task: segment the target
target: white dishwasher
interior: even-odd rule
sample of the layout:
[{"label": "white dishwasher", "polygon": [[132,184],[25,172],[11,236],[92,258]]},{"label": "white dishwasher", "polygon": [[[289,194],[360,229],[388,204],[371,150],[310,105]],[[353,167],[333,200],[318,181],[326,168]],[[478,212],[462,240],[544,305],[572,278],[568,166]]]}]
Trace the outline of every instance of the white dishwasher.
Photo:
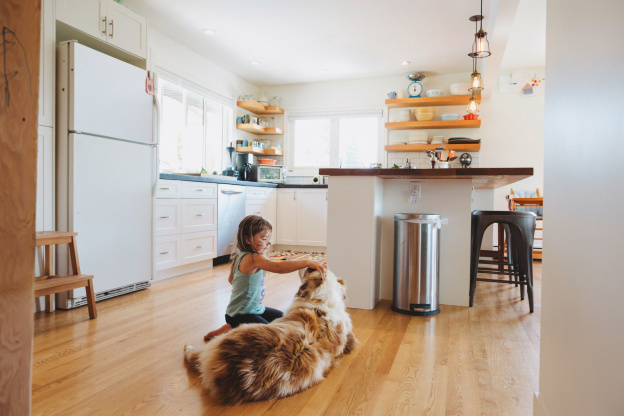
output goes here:
[{"label": "white dishwasher", "polygon": [[239,224],[245,216],[245,202],[246,200],[245,187],[240,185],[218,184],[218,220],[217,243],[217,256],[229,255],[236,251],[236,237]]}]

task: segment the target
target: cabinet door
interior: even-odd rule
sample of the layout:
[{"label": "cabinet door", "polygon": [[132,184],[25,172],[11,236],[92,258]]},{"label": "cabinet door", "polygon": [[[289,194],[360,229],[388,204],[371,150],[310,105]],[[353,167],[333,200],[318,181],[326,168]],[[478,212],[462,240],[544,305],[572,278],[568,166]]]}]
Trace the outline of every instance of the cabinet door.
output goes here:
[{"label": "cabinet door", "polygon": [[267,189],[267,196],[265,212],[265,217],[271,222],[273,229],[270,241],[272,245],[277,243],[277,234],[278,230],[277,217],[277,189]]},{"label": "cabinet door", "polygon": [[217,229],[217,199],[208,199],[204,200],[200,199],[181,199],[181,233],[215,230]]},{"label": "cabinet door", "polygon": [[311,246],[327,246],[327,190],[310,190],[302,189],[297,192],[299,192],[297,217],[297,244]]},{"label": "cabinet door", "polygon": [[179,233],[181,229],[180,226],[180,203],[178,199],[156,199],[154,217],[154,236],[174,235]]},{"label": "cabinet door", "polygon": [[176,235],[157,237],[154,240],[154,266],[156,271],[162,270],[177,266],[180,264],[180,237],[176,233]]},{"label": "cabinet door", "polygon": [[217,242],[217,231],[198,232],[180,235],[181,243],[181,264],[187,264],[210,259],[217,257],[216,256]]},{"label": "cabinet door", "polygon": [[37,174],[36,201],[36,231],[51,231],[55,230],[54,217],[54,148],[53,129],[50,127],[39,126],[38,133]]},{"label": "cabinet door", "polygon": [[56,19],[85,33],[105,41],[107,39],[105,22],[106,10],[106,2],[112,0],[56,0]]},{"label": "cabinet door", "polygon": [[54,6],[54,0],[42,0],[41,4],[42,8],[41,19],[40,48],[39,98],[39,105],[38,124],[45,126],[54,127],[55,79],[55,29]]},{"label": "cabinet door", "polygon": [[277,244],[297,244],[297,191],[289,189],[279,189],[277,192],[277,217],[279,222],[279,226],[277,230]]},{"label": "cabinet door", "polygon": [[107,42],[140,57],[145,59],[147,55],[146,40],[146,19],[113,1],[108,1],[106,14],[107,18]]},{"label": "cabinet door", "polygon": [[245,215],[258,215],[266,218],[266,201],[260,200],[247,200],[246,203]]}]

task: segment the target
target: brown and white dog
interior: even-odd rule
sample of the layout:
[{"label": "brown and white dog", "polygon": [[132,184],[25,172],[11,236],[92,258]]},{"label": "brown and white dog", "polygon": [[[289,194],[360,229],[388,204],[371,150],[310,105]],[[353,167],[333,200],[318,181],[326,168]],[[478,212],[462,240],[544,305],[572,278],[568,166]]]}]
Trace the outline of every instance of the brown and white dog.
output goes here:
[{"label": "brown and white dog", "polygon": [[227,333],[216,337],[199,350],[189,345],[184,346],[185,360],[201,372],[202,383],[216,401],[229,405],[252,401],[278,399],[301,391],[323,380],[341,355],[350,353],[358,343],[352,332],[352,323],[345,306],[346,292],[345,284],[330,271],[322,273],[312,269],[299,271],[302,283],[291,305],[284,316],[267,325],[259,324],[243,324]]}]

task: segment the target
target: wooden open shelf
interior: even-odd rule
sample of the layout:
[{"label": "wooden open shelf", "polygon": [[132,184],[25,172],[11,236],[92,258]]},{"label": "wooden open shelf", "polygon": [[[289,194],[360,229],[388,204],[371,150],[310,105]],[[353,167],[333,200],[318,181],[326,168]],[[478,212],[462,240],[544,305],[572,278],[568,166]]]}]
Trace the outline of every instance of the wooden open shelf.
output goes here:
[{"label": "wooden open shelf", "polygon": [[245,124],[237,124],[236,127],[239,130],[245,131],[245,132],[258,135],[282,135],[284,134],[282,129],[276,127],[272,127],[264,128],[256,124],[247,123]]},{"label": "wooden open shelf", "polygon": [[391,122],[385,123],[385,128],[388,130],[403,130],[426,129],[447,129],[470,128],[479,128],[481,124],[481,120],[454,120],[448,121],[439,120],[435,121],[420,121],[398,122]]},{"label": "wooden open shelf", "polygon": [[441,147],[447,150],[466,151],[480,151],[480,143],[476,144],[428,144],[394,145],[385,145],[384,148],[387,152],[415,152],[429,150],[434,150],[437,148]]},{"label": "wooden open shelf", "polygon": [[[463,105],[467,105],[472,95],[460,95],[458,96],[452,95],[450,96],[426,97],[414,98],[392,99],[386,99],[385,103],[388,108],[424,107],[444,106]],[[477,102],[480,103],[481,97],[480,95],[475,95]]]},{"label": "wooden open shelf", "polygon": [[283,151],[275,149],[263,149],[255,147],[236,147],[236,152],[241,153],[249,153],[253,154],[257,156],[279,156],[283,155]]},{"label": "wooden open shelf", "polygon": [[237,101],[237,106],[255,114],[260,115],[265,115],[284,114],[284,109],[277,106],[265,106],[255,101]]}]

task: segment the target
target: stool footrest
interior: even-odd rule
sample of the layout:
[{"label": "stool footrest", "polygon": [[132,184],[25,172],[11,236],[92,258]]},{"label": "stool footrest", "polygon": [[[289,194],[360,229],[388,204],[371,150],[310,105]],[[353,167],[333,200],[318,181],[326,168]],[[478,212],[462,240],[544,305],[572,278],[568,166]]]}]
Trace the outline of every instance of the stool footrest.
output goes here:
[{"label": "stool footrest", "polygon": [[499,283],[516,284],[525,285],[529,284],[525,281],[514,281],[499,279],[492,279],[476,278],[476,281],[490,282]]},{"label": "stool footrest", "polygon": [[519,271],[513,270],[505,270],[501,271],[497,269],[483,268],[478,268],[477,272],[480,273],[485,273],[503,275],[519,275],[520,273]]},{"label": "stool footrest", "polygon": [[34,281],[34,296],[37,297],[56,293],[81,287],[86,287],[91,279],[93,279],[93,275],[84,275],[57,276],[48,276],[46,279]]}]

